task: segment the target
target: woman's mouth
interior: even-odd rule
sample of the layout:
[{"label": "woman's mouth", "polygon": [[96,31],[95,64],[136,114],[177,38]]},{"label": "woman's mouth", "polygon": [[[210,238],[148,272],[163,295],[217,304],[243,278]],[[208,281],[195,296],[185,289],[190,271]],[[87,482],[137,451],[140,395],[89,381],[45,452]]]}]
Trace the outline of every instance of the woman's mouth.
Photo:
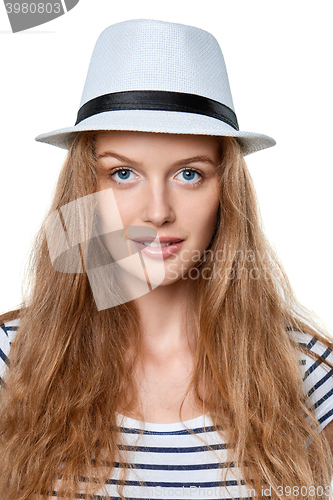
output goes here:
[{"label": "woman's mouth", "polygon": [[177,241],[160,241],[160,243],[156,242],[155,240],[151,241],[144,241],[146,240],[140,241],[132,240],[139,249],[145,254],[153,258],[157,259],[161,259],[165,260],[166,259],[178,251],[181,247],[184,241],[177,239]]}]

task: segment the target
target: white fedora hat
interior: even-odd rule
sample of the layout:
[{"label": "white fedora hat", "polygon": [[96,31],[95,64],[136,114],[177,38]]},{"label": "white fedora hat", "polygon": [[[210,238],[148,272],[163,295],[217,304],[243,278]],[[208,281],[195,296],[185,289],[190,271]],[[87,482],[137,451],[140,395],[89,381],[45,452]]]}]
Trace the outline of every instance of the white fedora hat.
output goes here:
[{"label": "white fedora hat", "polygon": [[234,108],[224,59],[218,42],[210,33],[195,27],[156,20],[136,19],[118,23],[106,28],[98,38],[92,55],[75,125],[39,135],[35,140],[68,149],[77,132],[93,130],[119,130],[163,133],[229,136],[237,138],[241,146],[244,155],[276,145],[275,140],[268,136],[257,133],[240,131]]}]

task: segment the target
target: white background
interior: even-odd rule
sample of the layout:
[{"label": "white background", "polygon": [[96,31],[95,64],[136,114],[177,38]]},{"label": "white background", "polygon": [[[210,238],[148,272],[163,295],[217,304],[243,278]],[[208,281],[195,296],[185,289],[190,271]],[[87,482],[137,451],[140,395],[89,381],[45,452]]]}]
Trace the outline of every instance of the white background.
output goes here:
[{"label": "white background", "polygon": [[144,0],[136,1],[80,0],[79,4],[67,14],[46,24],[20,33],[12,34],[3,3],[0,4],[0,32],[1,76],[0,85],[1,129],[0,211],[1,215],[0,312],[11,309],[20,303],[21,281],[31,243],[47,210],[59,171],[65,155],[65,150],[33,141],[38,134],[74,124],[93,46],[100,32],[110,24],[133,18],[157,19],[193,25],[211,32],[219,41],[226,60],[235,107],[241,129],[264,133],[277,139],[276,147],[250,155],[247,161],[256,185],[266,232],[275,246],[300,301],[320,316],[333,329],[332,285],[333,275],[332,242],[332,218],[333,212],[331,147],[332,143],[333,81],[332,58],[333,42],[330,1],[281,0],[277,2],[238,0],[194,2],[190,0],[161,2]]}]

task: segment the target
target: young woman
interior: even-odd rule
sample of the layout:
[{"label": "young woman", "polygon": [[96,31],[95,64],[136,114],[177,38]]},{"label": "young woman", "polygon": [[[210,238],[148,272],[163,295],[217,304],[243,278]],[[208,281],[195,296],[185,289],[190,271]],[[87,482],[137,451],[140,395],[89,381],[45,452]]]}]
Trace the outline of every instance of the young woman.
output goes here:
[{"label": "young woman", "polygon": [[298,303],[282,267],[262,231],[255,193],[243,156],[275,144],[274,140],[264,135],[239,131],[222,54],[216,41],[209,33],[189,26],[146,20],[134,20],[110,26],[100,36],[93,52],[76,125],[39,136],[38,140],[69,148],[48,216],[38,235],[32,255],[30,287],[21,308],[1,316],[1,341],[2,375],[0,422],[1,450],[0,498],[15,500],[56,497],[75,498],[226,498],[331,498],[333,430],[333,342]]}]

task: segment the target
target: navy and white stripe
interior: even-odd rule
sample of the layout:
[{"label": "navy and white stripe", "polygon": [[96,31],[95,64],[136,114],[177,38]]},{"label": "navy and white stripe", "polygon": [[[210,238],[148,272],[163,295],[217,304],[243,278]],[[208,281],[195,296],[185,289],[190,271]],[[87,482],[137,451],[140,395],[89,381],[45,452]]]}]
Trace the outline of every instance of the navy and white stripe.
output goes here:
[{"label": "navy and white stripe", "polygon": [[0,382],[2,382],[2,377],[6,367],[6,363],[10,349],[10,346],[14,338],[19,325],[19,320],[14,320],[1,325],[0,326]]},{"label": "navy and white stripe", "polygon": [[[144,432],[140,436],[140,422],[119,414],[117,419],[125,444],[128,460],[132,467],[127,472],[127,480],[124,486],[123,493],[127,500],[167,499],[172,500],[190,498],[195,500],[210,499],[247,499],[254,495],[254,491],[248,490],[241,478],[237,476],[238,468],[232,461],[226,479],[221,483],[222,476],[228,465],[227,461],[228,445],[225,439],[221,438],[214,426],[209,414],[187,421],[166,424],[144,423]],[[304,384],[304,388],[315,408],[316,416],[322,429],[333,419],[333,372],[321,361],[316,361],[306,354],[299,353],[300,368]],[[333,353],[314,337],[300,332],[290,331],[290,337],[333,364]],[[6,367],[4,360],[8,355],[11,341],[13,340],[19,321],[14,321],[0,327],[0,376]],[[95,498],[101,500],[106,498],[119,499],[117,484],[122,471],[119,462],[105,486],[108,497],[101,491]],[[194,431],[194,435],[188,432],[185,426]]]}]

